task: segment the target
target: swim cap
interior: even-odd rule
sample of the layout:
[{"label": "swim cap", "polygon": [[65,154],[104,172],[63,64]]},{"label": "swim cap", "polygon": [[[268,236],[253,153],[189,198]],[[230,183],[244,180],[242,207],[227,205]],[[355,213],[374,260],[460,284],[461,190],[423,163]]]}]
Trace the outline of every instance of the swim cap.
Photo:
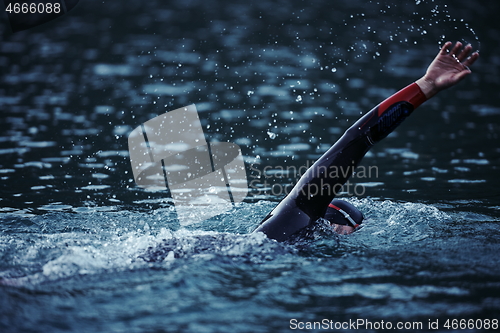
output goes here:
[{"label": "swim cap", "polygon": [[331,223],[342,225],[348,225],[357,228],[361,224],[364,217],[362,213],[355,207],[351,204],[345,201],[336,199],[332,201],[329,205],[324,217],[326,219]]}]

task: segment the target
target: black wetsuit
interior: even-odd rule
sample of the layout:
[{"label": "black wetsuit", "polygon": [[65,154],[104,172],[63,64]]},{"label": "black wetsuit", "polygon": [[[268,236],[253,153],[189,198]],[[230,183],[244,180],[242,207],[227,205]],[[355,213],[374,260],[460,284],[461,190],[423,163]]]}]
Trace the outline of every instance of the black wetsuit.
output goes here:
[{"label": "black wetsuit", "polygon": [[328,206],[364,156],[371,147],[390,133],[417,107],[427,99],[415,82],[385,100],[361,118],[345,132],[341,138],[307,170],[292,190],[264,219],[254,232],[264,232],[269,238],[283,241],[298,231],[324,216]]}]

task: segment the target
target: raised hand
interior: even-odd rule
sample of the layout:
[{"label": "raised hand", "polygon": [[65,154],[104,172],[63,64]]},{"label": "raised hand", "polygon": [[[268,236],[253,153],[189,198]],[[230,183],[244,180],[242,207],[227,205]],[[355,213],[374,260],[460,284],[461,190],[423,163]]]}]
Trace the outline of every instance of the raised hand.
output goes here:
[{"label": "raised hand", "polygon": [[472,71],[468,68],[479,58],[479,53],[475,52],[471,54],[472,46],[469,44],[462,48],[462,43],[458,42],[450,49],[452,42],[446,42],[443,46],[438,54],[429,66],[424,77],[416,81],[416,82],[428,99],[438,92],[454,85],[460,81]]}]

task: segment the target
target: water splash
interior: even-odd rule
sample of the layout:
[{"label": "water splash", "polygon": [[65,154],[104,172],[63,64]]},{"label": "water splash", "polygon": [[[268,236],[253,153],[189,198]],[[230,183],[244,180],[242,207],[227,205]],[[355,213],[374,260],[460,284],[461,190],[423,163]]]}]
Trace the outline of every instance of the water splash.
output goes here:
[{"label": "water splash", "polygon": [[[433,1],[416,0],[414,4],[403,2],[376,3],[370,2],[366,11],[353,14],[343,20],[344,26],[352,37],[352,43],[344,46],[337,46],[335,53],[337,59],[332,61],[332,65],[339,67],[349,66],[352,62],[380,61],[380,67],[384,66],[385,57],[394,51],[393,45],[397,42],[399,51],[403,48],[408,52],[413,49],[424,40],[435,40],[440,46],[446,41],[461,41],[464,45],[471,43],[479,52],[480,48],[480,40],[472,25],[449,9],[447,4],[437,4]],[[380,26],[380,22],[384,22],[384,26]]]}]

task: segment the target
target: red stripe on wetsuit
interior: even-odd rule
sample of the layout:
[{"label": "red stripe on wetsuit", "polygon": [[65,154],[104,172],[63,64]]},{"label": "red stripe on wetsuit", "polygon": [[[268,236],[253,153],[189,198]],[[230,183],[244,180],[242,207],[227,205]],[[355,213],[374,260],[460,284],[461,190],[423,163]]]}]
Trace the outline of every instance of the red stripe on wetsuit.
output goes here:
[{"label": "red stripe on wetsuit", "polygon": [[379,104],[378,109],[378,116],[380,117],[384,111],[385,111],[392,105],[398,102],[406,101],[413,105],[414,109],[416,108],[426,101],[427,99],[425,95],[420,88],[416,83],[412,83],[399,91]]}]

